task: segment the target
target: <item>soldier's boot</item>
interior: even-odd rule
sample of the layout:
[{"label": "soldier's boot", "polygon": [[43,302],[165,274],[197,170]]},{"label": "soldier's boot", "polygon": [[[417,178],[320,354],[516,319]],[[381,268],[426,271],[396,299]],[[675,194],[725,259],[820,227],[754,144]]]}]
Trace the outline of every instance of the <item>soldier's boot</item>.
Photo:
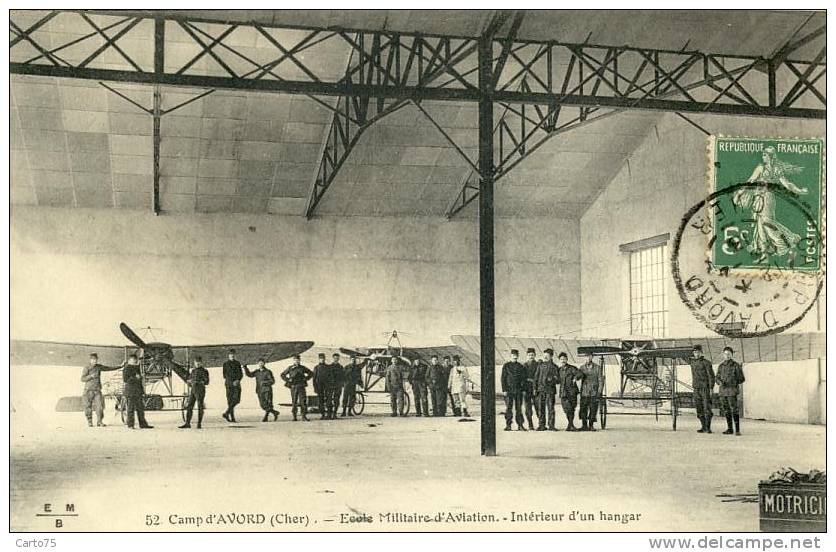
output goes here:
[{"label": "soldier's boot", "polygon": [[698,418],[700,422],[701,426],[699,430],[697,430],[697,433],[706,433],[706,421],[705,417],[701,416],[698,417]]},{"label": "soldier's boot", "polygon": [[464,407],[463,412],[463,416],[466,417],[470,417],[470,415],[466,407],[465,409]]},{"label": "soldier's boot", "polygon": [[235,416],[234,408],[230,408],[229,411],[228,420],[233,423],[237,423]]},{"label": "soldier's boot", "polygon": [[101,412],[97,412],[97,421],[96,426],[99,427],[106,427],[106,424],[103,423],[103,413]]},{"label": "soldier's boot", "polygon": [[347,411],[347,406],[343,406],[341,414],[341,417],[346,417]]},{"label": "soldier's boot", "polygon": [[294,407],[292,410],[292,417],[293,421],[298,421],[297,416],[297,411]]},{"label": "soldier's boot", "polygon": [[268,420],[269,413],[267,412],[265,412],[263,417],[262,422],[267,422]]},{"label": "soldier's boot", "polygon": [[582,425],[579,431],[588,431],[589,429],[588,423],[587,422],[584,418],[582,421]]},{"label": "soldier's boot", "polygon": [[192,414],[193,414],[191,410],[187,410],[185,423],[180,426],[177,427],[181,429],[186,429],[191,428],[191,424],[190,423],[192,418]]},{"label": "soldier's boot", "polygon": [[733,421],[732,416],[733,415],[730,414],[726,415],[727,426],[727,430],[722,433],[725,435],[730,435],[734,433],[733,426]]},{"label": "soldier's boot", "polygon": [[595,427],[594,426],[595,422],[593,421],[591,421],[589,422],[588,431],[594,432],[597,431]]},{"label": "soldier's boot", "polygon": [[229,409],[227,409],[222,415],[222,416],[227,422],[231,422],[231,420],[229,416]]},{"label": "soldier's boot", "polygon": [[733,418],[735,429],[735,435],[739,436],[741,435],[740,428],[740,419],[739,414],[735,414],[734,413]]},{"label": "soldier's boot", "polygon": [[506,422],[506,427],[505,425],[504,431],[512,431],[512,427],[510,422]]},{"label": "soldier's boot", "polygon": [[200,408],[198,412],[197,429],[202,429],[202,422],[204,415],[204,410]]},{"label": "soldier's boot", "polygon": [[277,410],[271,410],[271,412],[273,415],[273,421],[277,421],[277,420],[279,413]]},{"label": "soldier's boot", "polygon": [[353,405],[352,407],[349,407],[347,411],[347,416],[350,417],[354,417],[353,409]]},{"label": "soldier's boot", "polygon": [[535,429],[532,418],[531,416],[526,416],[527,420],[529,429],[534,430],[536,430]]},{"label": "soldier's boot", "polygon": [[709,434],[711,434],[712,433],[711,426],[712,417],[706,417],[705,420],[706,420],[705,425],[705,432]]},{"label": "soldier's boot", "polygon": [[91,418],[87,418],[87,423],[88,427],[93,427],[93,425],[92,416]]},{"label": "soldier's boot", "polygon": [[306,414],[302,414],[302,420],[306,422],[310,421]]}]

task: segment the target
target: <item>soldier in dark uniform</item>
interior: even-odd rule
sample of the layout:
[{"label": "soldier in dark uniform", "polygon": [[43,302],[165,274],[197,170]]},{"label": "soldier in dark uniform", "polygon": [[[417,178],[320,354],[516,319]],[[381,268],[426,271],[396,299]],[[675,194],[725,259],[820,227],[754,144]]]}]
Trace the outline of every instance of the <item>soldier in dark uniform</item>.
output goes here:
[{"label": "soldier in dark uniform", "polygon": [[[452,368],[451,359],[450,355],[445,355],[442,359],[442,383],[443,387],[442,396],[442,404],[441,415],[446,417],[448,409],[448,404],[453,405],[453,399],[452,394],[449,390],[449,381]],[[460,412],[458,415],[453,409],[454,416],[460,416]],[[452,405],[450,409],[454,408]]]},{"label": "soldier in dark uniform", "polygon": [[[740,390],[740,385],[745,382],[745,378],[741,364],[737,363],[732,357],[734,352],[732,348],[727,346],[723,350],[724,361],[718,367],[716,379],[719,385],[719,393],[721,405],[725,415],[727,423],[727,430],[722,433],[727,434],[732,434],[741,435],[740,428],[740,420],[738,406],[738,398]],[[731,427],[734,422],[734,429]]]},{"label": "soldier in dark uniform", "polygon": [[355,416],[353,410],[355,405],[357,385],[362,385],[361,365],[358,364],[356,355],[352,354],[350,363],[344,367],[344,373],[343,394],[342,403],[342,411],[341,416],[344,417],[347,415],[351,417]]},{"label": "soldier in dark uniform", "polygon": [[[539,364],[535,358],[536,352],[534,348],[528,348],[526,354],[527,358],[524,365],[525,369],[526,380],[522,395],[523,407],[528,425],[528,429],[534,430],[533,419],[533,411],[535,408],[535,398],[534,387],[537,368]],[[539,413],[539,406],[537,408]]]},{"label": "soldier in dark uniform", "polygon": [[93,427],[92,414],[95,409],[97,416],[97,427],[104,427],[103,418],[104,402],[102,394],[102,387],[100,373],[107,371],[114,371],[124,367],[126,363],[124,360],[120,366],[112,367],[103,365],[98,363],[98,356],[96,352],[89,355],[89,364],[83,368],[82,374],[80,379],[84,384],[82,399],[86,419],[89,427]]},{"label": "soldier in dark uniform", "polygon": [[505,416],[506,424],[505,431],[511,431],[511,422],[515,419],[519,431],[526,431],[523,416],[521,410],[522,396],[526,383],[526,376],[525,367],[518,362],[519,352],[515,349],[510,350],[511,360],[503,365],[501,376],[501,389],[505,394],[505,403],[506,409]]},{"label": "soldier in dark uniform", "polygon": [[409,381],[412,387],[414,401],[416,412],[415,417],[429,416],[430,414],[427,393],[427,366],[421,363],[420,359],[415,359],[412,368]]},{"label": "soldier in dark uniform", "polygon": [[293,421],[297,421],[297,409],[301,411],[302,421],[309,421],[306,415],[307,411],[306,390],[307,382],[315,375],[309,369],[300,363],[300,355],[296,354],[293,357],[293,364],[284,370],[279,377],[285,382],[285,386],[291,390],[292,408]]},{"label": "soldier in dark uniform", "polygon": [[325,362],[326,357],[324,353],[318,353],[319,363],[313,368],[313,389],[318,401],[320,414],[320,419],[325,419],[328,402],[327,396],[329,389],[328,385],[329,375],[329,367]]},{"label": "soldier in dark uniform", "polygon": [[578,431],[574,424],[574,419],[579,391],[575,382],[582,378],[582,373],[574,366],[568,363],[568,356],[565,352],[561,352],[558,356],[559,377],[560,389],[559,393],[562,407],[567,419],[567,424],[566,431]]},{"label": "soldier in dark uniform", "polygon": [[264,358],[258,359],[258,369],[251,372],[246,365],[242,366],[248,377],[252,377],[256,379],[256,392],[261,407],[265,413],[261,422],[267,422],[270,414],[274,417],[275,422],[280,412],[274,409],[273,400],[273,386],[275,383],[275,379],[271,370],[266,367]]},{"label": "soldier in dark uniform", "polygon": [[196,356],[194,360],[194,364],[186,382],[189,387],[189,393],[185,403],[186,413],[185,423],[178,427],[182,429],[191,428],[191,422],[193,415],[193,410],[196,402],[198,407],[197,429],[201,429],[204,415],[206,387],[210,381],[208,372],[203,366],[201,356]]},{"label": "soldier in dark uniform", "polygon": [[396,357],[392,357],[390,365],[386,369],[385,374],[386,386],[390,394],[391,417],[404,416],[404,373],[400,363]]},{"label": "soldier in dark uniform", "polygon": [[592,354],[587,354],[585,363],[579,369],[583,377],[581,384],[580,401],[580,407],[579,412],[582,423],[581,431],[596,431],[594,425],[597,420],[597,416],[599,401],[603,391],[604,380],[603,376],[602,367],[594,363]]},{"label": "soldier in dark uniform", "polygon": [[328,419],[337,420],[337,409],[339,405],[344,383],[344,367],[339,363],[340,357],[339,353],[332,354],[332,362],[329,366],[328,375]]},{"label": "soldier in dark uniform", "polygon": [[427,378],[432,406],[432,416],[442,416],[444,402],[446,401],[446,395],[447,389],[444,385],[444,370],[442,366],[438,364],[438,355],[432,355],[429,367],[427,371]]},{"label": "soldier in dark uniform", "polygon": [[556,387],[559,380],[559,368],[553,361],[553,357],[554,353],[553,349],[549,348],[544,350],[545,359],[538,365],[534,380],[535,386],[534,391],[537,397],[538,413],[538,424],[537,431],[545,431],[547,421],[549,431],[557,431],[555,423],[555,399],[557,390]]},{"label": "soldier in dark uniform", "polygon": [[701,345],[695,345],[693,349],[693,356],[689,362],[691,369],[692,376],[693,398],[697,416],[702,427],[696,432],[701,433],[712,433],[711,428],[711,423],[713,415],[712,406],[712,394],[715,383],[715,376],[711,362],[704,358]]},{"label": "soldier in dark uniform", "polygon": [[235,355],[236,351],[233,349],[229,349],[228,356],[228,360],[224,362],[222,370],[225,384],[225,388],[228,407],[226,411],[222,414],[223,418],[229,422],[236,422],[234,408],[240,403],[241,393],[241,381],[243,377],[243,373],[242,366],[239,361],[235,359]]},{"label": "soldier in dark uniform", "polygon": [[144,388],[141,371],[136,355],[133,354],[128,357],[128,364],[123,370],[123,377],[124,385],[123,396],[126,402],[126,424],[128,428],[134,429],[134,415],[136,414],[140,429],[150,429],[154,427],[148,424],[145,417],[143,400],[144,394]]}]

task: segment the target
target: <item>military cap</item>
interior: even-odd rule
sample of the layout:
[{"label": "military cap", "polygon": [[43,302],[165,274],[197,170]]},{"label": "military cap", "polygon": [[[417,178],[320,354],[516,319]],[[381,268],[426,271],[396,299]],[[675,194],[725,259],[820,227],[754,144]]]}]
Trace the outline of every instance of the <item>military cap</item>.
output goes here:
[{"label": "military cap", "polygon": [[98,358],[98,357],[97,353],[93,352],[94,353],[90,353],[89,356],[91,358]]},{"label": "military cap", "polygon": [[702,352],[702,346],[698,344],[697,344],[693,346],[693,350]]},{"label": "military cap", "polygon": [[511,355],[518,355],[519,353],[520,352],[516,349],[511,349],[510,352]]},{"label": "military cap", "polygon": [[202,357],[200,356],[195,356],[194,359],[194,361],[198,362],[202,362]]},{"label": "military cap", "polygon": [[452,359],[455,361],[461,361],[461,359],[459,355],[453,355]]},{"label": "military cap", "polygon": [[527,353],[536,353],[535,349],[533,348],[527,348]]},{"label": "military cap", "polygon": [[292,356],[293,359],[301,359],[301,356],[297,353]]},{"label": "military cap", "polygon": [[729,346],[725,346],[723,350],[724,352],[727,351],[732,354],[734,353],[734,350]]},{"label": "military cap", "polygon": [[431,358],[438,358],[438,355],[437,354],[433,354],[432,353]]},{"label": "military cap", "polygon": [[237,353],[235,352],[237,351],[233,348],[230,348],[228,351],[228,353],[233,354]]},{"label": "military cap", "polygon": [[449,360],[451,359],[449,355],[444,355],[442,358],[442,360]]},{"label": "military cap", "polygon": [[266,363],[266,361],[265,357],[261,357],[259,358],[258,358],[257,362],[262,362]]},{"label": "military cap", "polygon": [[323,353],[318,353],[318,358],[320,358],[324,359],[326,355]]},{"label": "military cap", "polygon": [[562,352],[558,354],[558,358],[564,358],[568,360],[568,356],[567,353],[563,352]]},{"label": "military cap", "polygon": [[340,357],[340,353],[336,352],[335,351],[332,355],[332,357]]},{"label": "military cap", "polygon": [[544,350],[544,353],[551,355],[555,354],[554,353],[554,351],[552,348],[548,348]]}]

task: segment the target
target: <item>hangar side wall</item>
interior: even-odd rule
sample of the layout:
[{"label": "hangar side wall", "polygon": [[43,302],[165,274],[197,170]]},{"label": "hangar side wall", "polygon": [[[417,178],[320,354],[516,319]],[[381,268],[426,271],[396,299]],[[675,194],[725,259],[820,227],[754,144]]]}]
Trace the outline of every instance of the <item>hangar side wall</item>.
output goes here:
[{"label": "hangar side wall", "polygon": [[[668,233],[673,237],[684,213],[708,194],[706,152],[707,136],[675,115],[666,113],[657,123],[581,219],[582,278],[581,283],[582,324],[585,335],[607,337],[629,334],[629,255],[619,252],[619,245]],[[815,360],[784,365],[773,363],[750,364],[746,368],[747,379],[745,401],[746,416],[777,421],[825,423],[824,397],[826,384]],[[826,128],[823,121],[776,120],[704,116],[693,118],[711,133],[738,136],[824,137]],[[668,279],[666,291],[669,299],[669,336],[704,336],[710,333],[680,302],[672,279]],[[791,331],[815,331],[823,328],[825,297],[821,296],[818,305]],[[689,380],[687,368],[680,371],[685,381]]]},{"label": "hangar side wall", "polygon": [[[11,219],[11,326],[13,338],[122,343],[116,326],[120,319],[138,327],[162,327],[160,338],[181,344],[191,342],[238,342],[281,339],[311,339],[325,345],[345,346],[382,343],[385,330],[400,329],[404,345],[448,344],[451,333],[478,333],[478,229],[475,221],[432,218],[324,218],[307,221],[303,217],[208,214],[154,216],[148,212],[14,206]],[[578,221],[501,219],[496,223],[496,300],[498,333],[509,335],[552,335],[580,328],[580,262]]]}]

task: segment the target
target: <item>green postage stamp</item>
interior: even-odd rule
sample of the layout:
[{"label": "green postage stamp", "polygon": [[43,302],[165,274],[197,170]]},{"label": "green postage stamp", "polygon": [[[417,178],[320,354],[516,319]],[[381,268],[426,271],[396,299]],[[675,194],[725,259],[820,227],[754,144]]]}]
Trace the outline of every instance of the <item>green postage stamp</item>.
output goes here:
[{"label": "green postage stamp", "polygon": [[821,139],[748,138],[713,136],[709,138],[709,183],[713,197],[712,210],[714,235],[709,238],[708,254],[713,268],[722,271],[746,269],[763,270],[767,269],[818,272],[823,269],[823,245],[824,145]]}]

